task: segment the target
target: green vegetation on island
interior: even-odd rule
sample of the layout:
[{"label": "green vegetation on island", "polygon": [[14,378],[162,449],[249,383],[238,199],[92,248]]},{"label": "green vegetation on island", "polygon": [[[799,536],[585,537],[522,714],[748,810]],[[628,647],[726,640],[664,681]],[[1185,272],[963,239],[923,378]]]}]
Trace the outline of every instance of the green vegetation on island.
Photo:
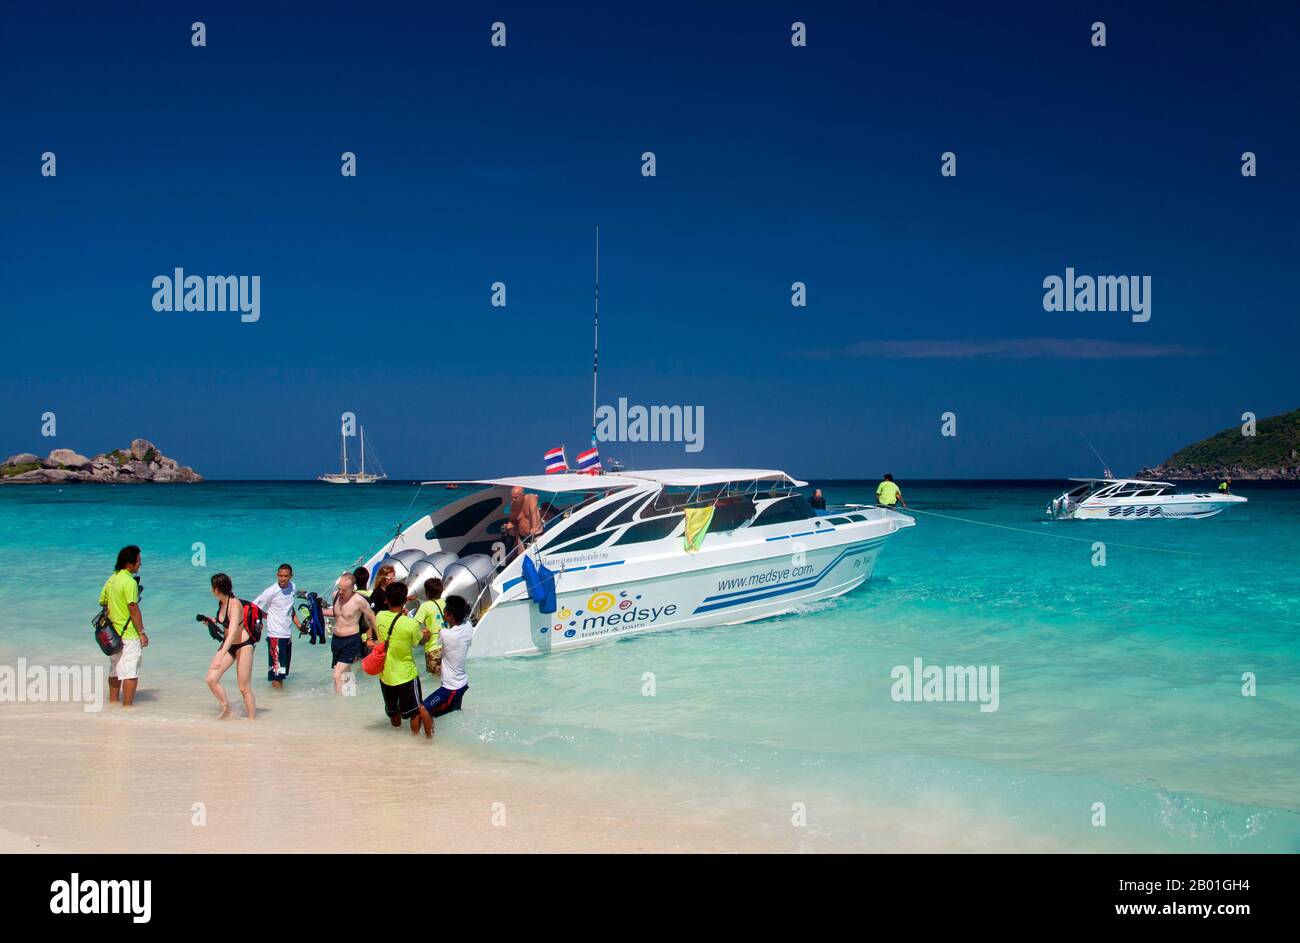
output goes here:
[{"label": "green vegetation on island", "polygon": [[1300,479],[1300,409],[1256,421],[1255,435],[1245,435],[1242,426],[1235,426],[1180,449],[1158,466],[1140,471],[1137,477],[1153,479]]}]

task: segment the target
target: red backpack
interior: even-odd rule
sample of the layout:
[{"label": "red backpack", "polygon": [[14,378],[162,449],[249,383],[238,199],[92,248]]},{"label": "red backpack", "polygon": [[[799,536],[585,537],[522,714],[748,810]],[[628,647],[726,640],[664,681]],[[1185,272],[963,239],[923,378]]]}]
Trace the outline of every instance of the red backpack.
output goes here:
[{"label": "red backpack", "polygon": [[251,641],[255,643],[260,642],[265,625],[265,612],[253,602],[240,599],[243,610],[243,620]]}]

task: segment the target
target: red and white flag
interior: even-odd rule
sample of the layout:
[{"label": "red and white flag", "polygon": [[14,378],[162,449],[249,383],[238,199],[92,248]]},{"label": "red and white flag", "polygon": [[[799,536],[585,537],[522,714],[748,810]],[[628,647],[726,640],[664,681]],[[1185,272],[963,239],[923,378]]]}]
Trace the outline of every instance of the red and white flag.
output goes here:
[{"label": "red and white flag", "polygon": [[563,446],[551,449],[544,454],[545,472],[548,474],[568,472],[568,467]]},{"label": "red and white flag", "polygon": [[597,447],[593,445],[591,448],[580,453],[575,458],[577,473],[594,474],[599,474],[601,470],[601,466]]}]

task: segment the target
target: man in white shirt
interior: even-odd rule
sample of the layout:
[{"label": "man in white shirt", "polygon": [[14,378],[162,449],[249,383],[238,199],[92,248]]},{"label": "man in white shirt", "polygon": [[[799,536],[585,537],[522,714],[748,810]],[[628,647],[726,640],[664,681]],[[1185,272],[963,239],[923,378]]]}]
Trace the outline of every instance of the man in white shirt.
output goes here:
[{"label": "man in white shirt", "polygon": [[293,568],[285,562],[278,567],[276,583],[267,588],[256,598],[255,603],[266,615],[266,629],[268,660],[268,679],[274,688],[282,689],[290,668],[293,629],[300,626],[294,603],[296,588],[292,581]]},{"label": "man in white shirt", "polygon": [[453,595],[444,600],[444,620],[446,625],[440,632],[442,651],[441,687],[424,700],[424,706],[433,717],[460,709],[463,698],[469,687],[465,667],[466,656],[473,637],[474,628],[470,621],[470,607],[463,597]]}]

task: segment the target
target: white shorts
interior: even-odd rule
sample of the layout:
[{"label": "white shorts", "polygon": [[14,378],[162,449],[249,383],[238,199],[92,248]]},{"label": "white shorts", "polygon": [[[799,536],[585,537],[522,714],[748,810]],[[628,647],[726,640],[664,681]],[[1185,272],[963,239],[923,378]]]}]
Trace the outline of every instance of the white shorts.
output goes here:
[{"label": "white shorts", "polygon": [[108,677],[123,680],[137,680],[142,657],[142,647],[139,639],[124,639],[121,649],[110,657],[111,667]]}]

